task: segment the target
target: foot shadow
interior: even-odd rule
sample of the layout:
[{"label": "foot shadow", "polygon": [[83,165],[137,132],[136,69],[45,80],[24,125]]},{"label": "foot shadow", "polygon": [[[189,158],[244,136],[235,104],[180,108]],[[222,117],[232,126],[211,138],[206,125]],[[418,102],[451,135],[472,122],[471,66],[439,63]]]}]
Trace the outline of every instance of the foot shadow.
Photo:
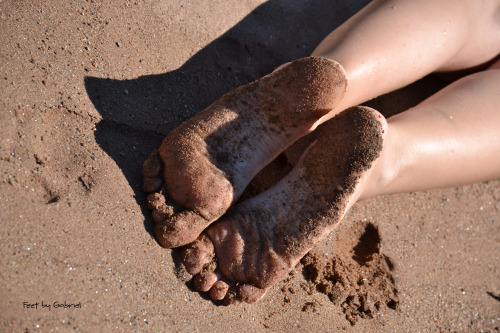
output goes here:
[{"label": "foot shadow", "polygon": [[280,0],[271,0],[258,7],[231,29],[202,49],[177,70],[157,75],[148,75],[128,80],[119,80],[91,77],[85,77],[85,86],[92,103],[103,118],[96,126],[95,138],[100,147],[117,163],[135,193],[136,200],[143,210],[146,230],[153,235],[153,222],[146,206],[145,195],[142,190],[141,168],[143,163],[152,151],[158,148],[164,136],[180,124],[215,101],[225,93],[241,85],[252,81],[270,72],[282,63],[309,55],[317,44],[330,32],[366,5],[370,1],[324,0],[314,1],[290,0],[285,2]]}]

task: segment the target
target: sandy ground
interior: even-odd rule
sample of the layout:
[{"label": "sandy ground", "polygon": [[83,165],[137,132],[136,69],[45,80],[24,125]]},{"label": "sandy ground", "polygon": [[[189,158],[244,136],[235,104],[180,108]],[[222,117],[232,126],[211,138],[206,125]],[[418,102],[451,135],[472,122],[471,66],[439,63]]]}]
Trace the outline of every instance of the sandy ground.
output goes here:
[{"label": "sandy ground", "polygon": [[[356,204],[343,223],[286,280],[274,287],[258,305],[221,306],[202,297],[191,290],[187,275],[176,265],[178,252],[160,248],[151,234],[152,222],[141,187],[140,171],[144,160],[168,132],[228,91],[267,73],[285,61],[306,56],[323,37],[362,7],[366,1],[319,0],[157,1],[26,1],[0,0],[0,223],[0,332],[74,331],[259,332],[499,332],[500,324],[500,180],[454,188],[379,197]],[[412,86],[369,103],[388,116],[415,104],[444,85],[435,78],[426,78]],[[247,193],[257,192],[291,168],[310,138],[306,138],[290,149],[258,177]],[[352,277],[351,269],[367,274]]]}]

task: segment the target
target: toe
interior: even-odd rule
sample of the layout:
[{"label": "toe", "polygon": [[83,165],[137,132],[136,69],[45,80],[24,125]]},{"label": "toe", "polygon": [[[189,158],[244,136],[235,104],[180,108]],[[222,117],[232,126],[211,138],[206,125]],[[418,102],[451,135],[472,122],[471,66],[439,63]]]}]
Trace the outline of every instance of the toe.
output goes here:
[{"label": "toe", "polygon": [[155,223],[158,224],[159,224],[165,221],[174,214],[173,213],[170,209],[169,209],[166,207],[159,207],[159,208],[152,211],[152,217]]},{"label": "toe", "polygon": [[215,273],[211,271],[202,271],[201,273],[194,276],[193,279],[193,287],[197,290],[201,292],[206,292],[210,290],[211,290],[212,286],[217,282],[217,277]]},{"label": "toe", "polygon": [[165,200],[163,196],[159,193],[152,193],[147,196],[147,200],[148,208],[152,210],[156,210],[165,205]]},{"label": "toe", "polygon": [[266,291],[265,289],[261,289],[251,285],[247,284],[243,284],[238,287],[238,299],[243,302],[250,304],[252,304],[258,301],[265,295]]},{"label": "toe", "polygon": [[161,158],[160,157],[158,151],[154,151],[148,158],[144,163],[143,167],[142,174],[144,178],[154,178],[159,176],[161,172],[162,164]]},{"label": "toe", "polygon": [[192,243],[182,248],[181,253],[181,258],[184,265],[188,273],[192,274],[196,274],[200,273],[205,266],[212,262],[214,255],[214,248],[213,244],[210,240],[206,235],[202,234]]},{"label": "toe", "polygon": [[143,190],[148,193],[154,192],[160,190],[163,184],[161,178],[157,177],[144,177],[143,180]]},{"label": "toe", "polygon": [[158,191],[161,187],[163,183],[161,177],[162,162],[160,157],[158,151],[154,151],[148,158],[144,163],[142,172],[143,178],[143,188],[145,192],[153,192]]},{"label": "toe", "polygon": [[224,299],[229,289],[229,285],[225,282],[220,280],[214,283],[210,290],[209,295],[212,300],[217,300],[219,301]]},{"label": "toe", "polygon": [[238,292],[237,287],[233,287],[235,286],[228,288],[228,289],[224,298],[223,297],[223,302],[227,305],[237,304],[241,302],[241,300],[238,296]]},{"label": "toe", "polygon": [[198,214],[192,211],[186,210],[172,216],[164,218],[163,211],[159,210],[152,213],[156,223],[155,230],[156,238],[160,245],[166,248],[173,248],[185,245],[195,241],[204,229],[208,226],[209,222]]},{"label": "toe", "polygon": [[159,193],[150,193],[147,197],[148,208],[152,210],[152,216],[155,223],[161,223],[170,217],[174,215],[174,206],[167,203],[164,196]]}]

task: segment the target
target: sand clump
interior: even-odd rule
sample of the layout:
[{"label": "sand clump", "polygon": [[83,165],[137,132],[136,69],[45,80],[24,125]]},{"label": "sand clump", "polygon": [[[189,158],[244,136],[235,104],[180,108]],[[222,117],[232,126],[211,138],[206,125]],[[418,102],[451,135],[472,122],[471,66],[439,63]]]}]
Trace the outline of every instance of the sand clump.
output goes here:
[{"label": "sand clump", "polygon": [[[344,239],[336,246],[337,250],[333,256],[328,257],[320,256],[314,252],[310,252],[302,260],[303,267],[302,271],[306,281],[302,286],[310,294],[317,292],[325,294],[333,304],[340,306],[347,320],[353,325],[361,318],[373,318],[376,313],[388,309],[397,309],[399,302],[398,293],[392,273],[394,267],[390,259],[380,251],[380,237],[377,227],[371,223],[359,223],[352,229],[346,232],[338,238]],[[310,302],[304,305],[303,311],[313,311],[316,305]]]}]

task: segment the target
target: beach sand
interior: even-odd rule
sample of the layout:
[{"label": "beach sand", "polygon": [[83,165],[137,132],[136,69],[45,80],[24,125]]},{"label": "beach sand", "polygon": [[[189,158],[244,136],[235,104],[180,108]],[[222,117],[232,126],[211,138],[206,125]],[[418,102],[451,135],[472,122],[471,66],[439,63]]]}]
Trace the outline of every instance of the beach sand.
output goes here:
[{"label": "beach sand", "polygon": [[[500,323],[500,180],[444,189],[377,197],[356,204],[340,225],[285,280],[274,287],[259,304],[228,306],[214,303],[192,290],[188,276],[178,264],[179,251],[160,248],[152,234],[153,224],[142,189],[141,170],[144,161],[170,131],[232,89],[266,74],[284,62],[309,55],[326,35],[365,5],[367,1],[261,1],[128,1],[118,2],[78,1],[0,1],[0,221],[0,332],[74,331],[93,332],[147,331],[152,332],[286,332],[499,332]],[[447,84],[434,77],[427,77],[409,87],[367,103],[388,117],[418,103]],[[263,190],[291,170],[315,133],[296,143],[261,172],[247,189],[246,198]]]}]

